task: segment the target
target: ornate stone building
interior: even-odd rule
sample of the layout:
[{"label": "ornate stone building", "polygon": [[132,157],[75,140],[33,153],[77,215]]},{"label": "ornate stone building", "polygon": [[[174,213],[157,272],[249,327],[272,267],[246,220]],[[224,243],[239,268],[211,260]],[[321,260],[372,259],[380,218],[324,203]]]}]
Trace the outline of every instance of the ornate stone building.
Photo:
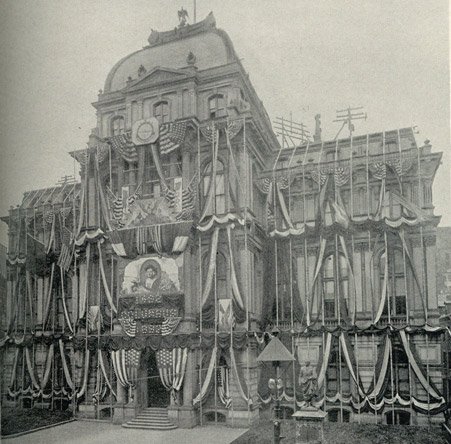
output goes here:
[{"label": "ornate stone building", "polygon": [[444,329],[439,326],[435,278],[435,234],[439,218],[433,214],[431,185],[442,155],[431,152],[431,145],[418,146],[411,128],[328,142],[317,140],[291,149],[281,149],[266,113],[225,32],[217,29],[212,13],[204,21],[165,32],[152,31],[146,47],[120,60],[111,70],[95,105],[98,120],[86,148],[70,153],[80,166],[81,181],[25,193],[22,203],[2,219],[9,225],[7,317],[2,342],[3,370],[2,401],[26,407],[72,408],[76,416],[107,418],[141,428],[150,415],[166,417],[146,427],[170,427],[170,422],[184,428],[208,421],[224,421],[236,427],[257,419],[270,400],[266,382],[273,369],[259,365],[256,358],[277,325],[282,341],[298,359],[284,369],[283,406],[290,411],[305,405],[298,387],[299,367],[308,361],[317,368],[319,390],[312,404],[329,412],[329,420],[410,423],[439,420],[447,404],[442,396],[441,343]]}]

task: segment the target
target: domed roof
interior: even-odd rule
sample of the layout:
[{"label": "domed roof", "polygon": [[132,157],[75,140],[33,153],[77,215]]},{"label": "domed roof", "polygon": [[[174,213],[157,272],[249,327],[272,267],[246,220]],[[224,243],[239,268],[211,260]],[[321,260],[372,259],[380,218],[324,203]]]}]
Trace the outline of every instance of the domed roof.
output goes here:
[{"label": "domed roof", "polygon": [[157,67],[179,69],[188,66],[187,57],[191,52],[195,57],[196,61],[195,65],[200,71],[229,63],[235,59],[233,48],[230,40],[224,32],[216,28],[214,16],[211,12],[204,21],[195,24],[177,28],[172,31],[164,32],[158,32],[153,30],[149,38],[149,45],[140,50],[129,55],[120,60],[111,70],[106,80],[104,89],[105,93],[118,91],[124,88],[129,77],[136,79],[141,64],[148,72]]}]

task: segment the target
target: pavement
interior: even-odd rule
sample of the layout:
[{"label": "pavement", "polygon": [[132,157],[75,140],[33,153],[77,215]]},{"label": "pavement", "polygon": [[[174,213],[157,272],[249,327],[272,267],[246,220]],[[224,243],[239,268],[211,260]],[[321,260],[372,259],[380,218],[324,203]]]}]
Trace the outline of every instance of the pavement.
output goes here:
[{"label": "pavement", "polygon": [[161,431],[126,429],[112,423],[85,421],[79,420],[18,437],[4,440],[4,444],[62,444],[115,444],[160,444],[206,444],[229,444],[248,430],[213,425],[198,427],[191,429],[177,429],[166,431]]}]

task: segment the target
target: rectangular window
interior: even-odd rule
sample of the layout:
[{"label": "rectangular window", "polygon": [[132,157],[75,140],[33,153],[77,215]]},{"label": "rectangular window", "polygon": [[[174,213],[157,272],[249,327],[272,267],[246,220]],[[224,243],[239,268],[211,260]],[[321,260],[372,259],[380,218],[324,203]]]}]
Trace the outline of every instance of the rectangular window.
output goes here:
[{"label": "rectangular window", "polygon": [[306,196],[306,219],[307,221],[311,221],[315,219],[315,199],[314,195],[310,195]]},{"label": "rectangular window", "polygon": [[136,162],[130,162],[124,161],[123,166],[123,175],[124,185],[136,185],[137,176],[138,172],[138,163]]}]

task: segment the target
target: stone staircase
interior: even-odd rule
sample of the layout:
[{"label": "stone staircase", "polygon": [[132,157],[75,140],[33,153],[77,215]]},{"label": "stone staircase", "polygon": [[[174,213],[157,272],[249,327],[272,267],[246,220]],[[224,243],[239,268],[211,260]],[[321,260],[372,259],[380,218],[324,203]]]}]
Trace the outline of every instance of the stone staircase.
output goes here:
[{"label": "stone staircase", "polygon": [[163,408],[147,408],[144,410],[133,419],[122,425],[122,427],[127,428],[139,429],[158,430],[172,430],[178,427],[169,421],[167,409]]}]

